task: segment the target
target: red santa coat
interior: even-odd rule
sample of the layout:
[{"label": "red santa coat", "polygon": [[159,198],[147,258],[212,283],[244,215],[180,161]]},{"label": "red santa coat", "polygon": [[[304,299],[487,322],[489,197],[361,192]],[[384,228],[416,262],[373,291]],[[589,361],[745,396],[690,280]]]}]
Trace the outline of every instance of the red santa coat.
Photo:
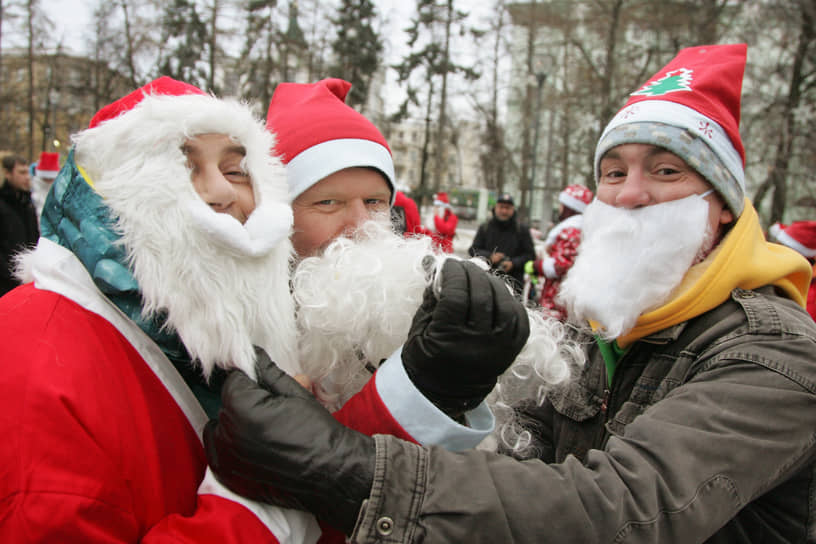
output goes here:
[{"label": "red santa coat", "polygon": [[[314,543],[321,537],[319,528],[312,515],[256,503],[238,497],[219,485],[207,468],[200,433],[207,419],[197,400],[156,344],[99,293],[74,255],[57,245],[41,239],[46,265],[35,276],[35,285],[26,284],[0,299],[0,329],[5,332],[0,348],[4,371],[0,377],[0,431],[6,444],[0,450],[0,542],[193,542]],[[364,432],[387,432],[408,439],[413,439],[379,396],[377,380],[373,380],[336,415],[343,423],[365,422]],[[320,541],[343,538],[336,532]]]},{"label": "red santa coat", "polygon": [[453,253],[453,239],[455,235],[458,222],[458,218],[450,209],[446,209],[441,217],[436,215],[434,217],[435,232],[433,234],[433,239],[439,249],[446,253]]},{"label": "red santa coat", "polygon": [[566,319],[566,310],[555,302],[560,286],[563,277],[575,261],[580,243],[581,233],[582,215],[574,215],[559,223],[550,230],[544,244],[546,256],[536,261],[534,269],[536,274],[542,277],[541,289],[539,303],[543,311],[548,315],[556,319],[562,320]]}]

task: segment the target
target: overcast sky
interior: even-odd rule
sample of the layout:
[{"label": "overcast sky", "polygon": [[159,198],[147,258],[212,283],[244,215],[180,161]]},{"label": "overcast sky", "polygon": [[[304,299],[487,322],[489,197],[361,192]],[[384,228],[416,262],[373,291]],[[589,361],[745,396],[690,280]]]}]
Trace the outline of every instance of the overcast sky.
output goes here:
[{"label": "overcast sky", "polygon": [[[42,0],[41,4],[55,25],[55,39],[63,38],[63,42],[78,52],[82,52],[84,31],[90,25],[94,0]],[[408,26],[410,18],[415,10],[415,3],[410,0],[374,0],[382,16],[388,21],[391,32],[384,37],[388,40],[391,36],[400,42],[404,41],[403,29]],[[472,25],[478,25],[490,12],[493,0],[458,0],[459,5],[471,12],[470,20]]]},{"label": "overcast sky", "polygon": [[[90,33],[89,27],[92,17],[92,6],[96,5],[96,0],[41,0],[41,5],[55,25],[52,44],[61,40],[68,51],[78,54],[86,53],[85,44]],[[410,18],[415,12],[415,2],[411,0],[374,0],[386,24],[382,34],[386,42],[384,63],[395,64],[406,52],[405,36],[404,30],[410,23]],[[493,0],[457,0],[456,4],[470,12],[469,26],[486,27],[485,19],[491,15]],[[391,71],[387,74],[387,88],[392,89],[387,95],[385,109],[389,112],[395,111],[399,103],[405,97],[403,91],[396,86],[396,74]],[[464,50],[460,47],[456,49],[454,61],[469,65],[473,63],[478,52]],[[466,100],[458,98],[455,89],[450,89],[454,109],[468,108]],[[6,41],[13,39],[13,33],[3,31],[3,46],[12,45]]]}]

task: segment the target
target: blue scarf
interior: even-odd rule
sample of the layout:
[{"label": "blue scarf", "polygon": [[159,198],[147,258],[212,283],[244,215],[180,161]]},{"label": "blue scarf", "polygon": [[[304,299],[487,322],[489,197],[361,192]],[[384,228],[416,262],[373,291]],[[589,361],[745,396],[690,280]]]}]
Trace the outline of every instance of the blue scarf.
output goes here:
[{"label": "blue scarf", "polygon": [[[142,314],[143,302],[138,284],[127,264],[126,254],[111,211],[77,168],[73,148],[53,184],[45,202],[41,220],[41,235],[68,249],[77,256],[101,292],[144,331],[160,348],[177,369],[210,414],[215,399],[211,398],[218,390],[207,386],[198,367],[194,364],[176,332],[165,325],[166,316],[160,314],[147,320]],[[215,372],[211,382],[216,385],[221,381],[218,377]]]}]

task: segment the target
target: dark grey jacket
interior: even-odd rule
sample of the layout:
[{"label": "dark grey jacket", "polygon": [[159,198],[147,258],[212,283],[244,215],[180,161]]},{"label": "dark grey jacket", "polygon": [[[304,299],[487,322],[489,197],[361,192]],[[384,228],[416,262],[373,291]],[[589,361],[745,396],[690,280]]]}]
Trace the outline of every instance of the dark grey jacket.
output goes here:
[{"label": "dark grey jacket", "polygon": [[731,299],[704,315],[637,341],[619,362],[611,387],[607,387],[603,361],[595,348],[580,378],[551,394],[544,405],[528,412],[545,460],[518,461],[507,456],[481,451],[453,453],[436,448],[427,449],[378,434],[375,481],[352,538],[354,542],[433,543],[683,543],[749,543],[816,542],[816,481],[816,325],[802,309],[766,288],[756,291],[733,290]]}]

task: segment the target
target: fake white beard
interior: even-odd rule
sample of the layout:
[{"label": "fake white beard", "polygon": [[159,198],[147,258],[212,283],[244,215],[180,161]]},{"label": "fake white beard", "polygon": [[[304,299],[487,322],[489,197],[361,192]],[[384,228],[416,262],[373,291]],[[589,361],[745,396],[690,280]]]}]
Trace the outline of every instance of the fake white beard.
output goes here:
[{"label": "fake white beard", "polygon": [[[356,233],[333,241],[321,255],[304,259],[294,271],[292,286],[297,306],[302,371],[312,379],[317,397],[331,409],[336,409],[367,382],[382,359],[387,358],[406,340],[413,318],[431,278],[428,273],[428,255],[434,259],[433,268],[439,269],[445,259],[454,257],[434,250],[430,237],[404,238],[393,233],[387,224],[380,220],[366,222]],[[527,342],[509,370],[502,376],[499,388],[490,400],[509,406],[531,394],[538,394],[569,377],[572,368],[583,365],[584,356],[579,346],[567,336],[564,324],[528,309],[531,331]]]},{"label": "fake white beard", "polygon": [[656,308],[666,302],[706,244],[708,203],[697,194],[685,198],[635,209],[615,208],[596,199],[585,210],[583,222],[582,239],[575,262],[561,285],[557,301],[566,307],[571,322],[581,327],[586,327],[586,322],[592,320],[600,324],[602,330],[596,331],[607,339],[614,339],[630,331],[640,315]]},{"label": "fake white beard", "polygon": [[205,377],[209,376],[215,366],[240,369],[256,379],[254,345],[262,347],[279,366],[290,374],[297,373],[296,334],[293,303],[288,284],[291,244],[286,237],[268,252],[258,255],[248,255],[226,249],[196,222],[183,221],[153,237],[151,247],[135,246],[131,251],[134,274],[142,289],[145,314],[163,310],[167,313],[167,324],[176,330],[192,357],[199,360]]},{"label": "fake white beard", "polygon": [[[294,316],[294,305],[289,289],[290,262],[293,252],[289,236],[292,210],[288,207],[284,166],[272,162],[268,151],[270,142],[262,126],[250,127],[251,116],[238,127],[253,134],[239,140],[248,150],[246,161],[256,186],[256,200],[260,204],[245,226],[207,207],[195,193],[180,145],[185,137],[175,125],[140,131],[119,123],[126,115],[75,136],[78,165],[86,165],[90,177],[112,211],[133,274],[141,289],[144,316],[166,313],[166,327],[177,332],[192,358],[200,362],[203,375],[208,378],[215,366],[240,369],[256,379],[254,344],[262,347],[281,368],[292,374],[297,373],[297,333]],[[233,123],[243,120],[229,109]],[[110,142],[120,142],[119,148]]]},{"label": "fake white beard", "polygon": [[378,217],[365,223],[355,231],[333,241],[317,256],[307,257],[298,263],[292,278],[292,288],[296,304],[301,369],[315,384],[315,394],[327,407],[337,408],[366,383],[381,360],[391,355],[407,338],[411,322],[428,283],[428,275],[423,266],[423,259],[436,255],[430,238],[425,236],[406,238],[394,234],[386,217]]}]

